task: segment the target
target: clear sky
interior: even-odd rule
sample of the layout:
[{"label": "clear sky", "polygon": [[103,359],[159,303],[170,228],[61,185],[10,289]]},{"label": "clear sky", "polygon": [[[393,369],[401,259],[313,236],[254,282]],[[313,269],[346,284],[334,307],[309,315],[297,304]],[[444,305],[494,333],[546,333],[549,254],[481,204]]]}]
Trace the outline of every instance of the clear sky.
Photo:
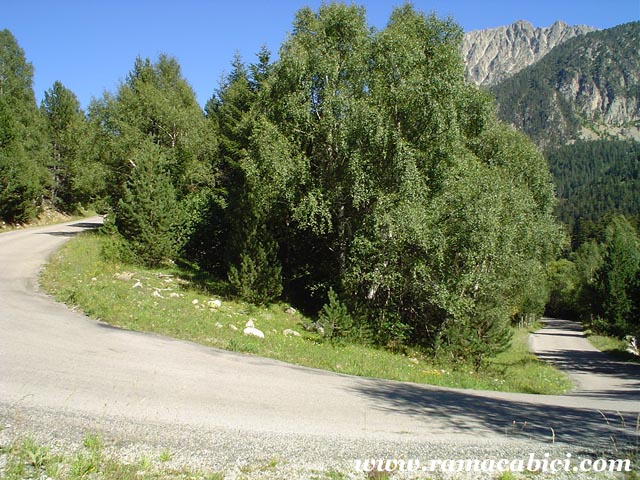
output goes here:
[{"label": "clear sky", "polygon": [[[247,62],[252,62],[263,44],[275,53],[290,31],[295,12],[306,5],[316,10],[322,0],[104,0],[0,0],[0,30],[7,28],[12,32],[35,69],[34,89],[39,103],[45,92],[57,79],[77,95],[83,107],[87,106],[92,97],[100,97],[105,90],[115,91],[132,67],[136,56],[155,58],[162,52],[176,57],[181,65],[183,73],[196,92],[199,102],[203,105],[216,89],[223,73],[229,71],[229,64],[237,50]],[[599,28],[605,28],[640,19],[640,0],[413,0],[413,5],[420,11],[451,17],[467,31],[506,25],[521,18],[536,26],[548,26],[558,19],[572,25],[583,24]],[[394,6],[403,5],[403,0],[363,0],[352,2],[366,7],[369,25],[383,29]]]}]

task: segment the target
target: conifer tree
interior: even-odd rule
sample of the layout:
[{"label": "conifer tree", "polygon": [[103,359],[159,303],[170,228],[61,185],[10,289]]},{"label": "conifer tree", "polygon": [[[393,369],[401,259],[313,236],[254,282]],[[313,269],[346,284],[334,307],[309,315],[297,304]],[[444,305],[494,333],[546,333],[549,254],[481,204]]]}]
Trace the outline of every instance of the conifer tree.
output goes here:
[{"label": "conifer tree", "polygon": [[26,222],[35,216],[43,200],[48,180],[45,167],[48,154],[43,120],[37,108],[32,87],[33,67],[26,59],[23,51],[9,30],[1,30],[0,35],[0,218],[10,222]]},{"label": "conifer tree", "polygon": [[152,266],[160,265],[164,261],[174,259],[180,247],[175,231],[180,217],[179,206],[176,199],[175,191],[168,173],[167,162],[158,146],[146,144],[132,158],[132,172],[124,187],[124,193],[118,202],[115,219],[118,230],[128,242],[137,260]]}]

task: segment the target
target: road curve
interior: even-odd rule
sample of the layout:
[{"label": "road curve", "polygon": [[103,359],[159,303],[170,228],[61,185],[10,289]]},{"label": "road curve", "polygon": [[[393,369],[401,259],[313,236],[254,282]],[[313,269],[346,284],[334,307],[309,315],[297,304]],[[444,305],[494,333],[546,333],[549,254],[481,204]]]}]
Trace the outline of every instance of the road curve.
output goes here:
[{"label": "road curve", "polygon": [[543,318],[544,328],[536,332],[530,336],[530,348],[541,359],[555,365],[566,372],[574,383],[575,389],[569,395],[587,399],[610,398],[640,402],[640,365],[615,359],[595,348],[584,335],[582,326],[578,323],[567,320],[550,318]]},{"label": "road curve", "polygon": [[414,445],[446,443],[460,445],[507,445],[521,441],[541,444],[592,447],[610,442],[611,435],[637,438],[636,420],[640,411],[640,372],[638,366],[601,367],[602,357],[564,349],[567,323],[550,323],[549,328],[557,330],[543,342],[544,331],[536,335],[533,345],[547,345],[539,355],[588,378],[599,375],[595,385],[584,380],[584,387],[567,396],[545,396],[451,389],[342,375],[215,349],[155,335],[122,330],[97,322],[56,302],[37,289],[36,277],[47,257],[67,239],[100,221],[96,218],[66,224],[0,233],[0,422],[34,429],[49,416],[56,416],[55,425],[61,422],[107,430],[115,437],[134,438],[137,432],[189,431],[191,436],[204,432],[209,440],[222,432],[233,432],[244,442],[263,439],[314,438],[318,445],[342,445],[346,452],[358,445],[388,444]]}]

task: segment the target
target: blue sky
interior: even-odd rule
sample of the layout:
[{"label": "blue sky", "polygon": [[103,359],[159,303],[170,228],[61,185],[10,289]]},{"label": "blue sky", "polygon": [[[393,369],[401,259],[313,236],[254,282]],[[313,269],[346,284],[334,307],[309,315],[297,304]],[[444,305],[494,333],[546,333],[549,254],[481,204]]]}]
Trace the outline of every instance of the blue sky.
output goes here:
[{"label": "blue sky", "polygon": [[[223,73],[227,70],[236,50],[248,61],[253,61],[262,44],[275,53],[290,31],[295,12],[306,5],[317,9],[323,0],[225,0],[183,0],[179,1],[151,0],[56,0],[2,0],[0,11],[0,29],[10,29],[35,69],[34,89],[38,103],[54,81],[59,80],[77,95],[83,107],[87,106],[92,97],[100,97],[105,90],[115,91],[132,67],[136,56],[155,58],[162,52],[175,56],[181,64],[183,73],[194,89],[201,104],[205,103],[215,90]],[[413,5],[420,11],[451,17],[467,31],[505,25],[520,19],[528,20],[535,26],[547,26],[560,19],[570,24],[587,24],[601,29],[640,19],[640,0],[465,0],[413,0]],[[378,28],[383,28],[394,6],[401,5],[403,1],[363,0],[355,3],[366,7],[369,24]]]}]

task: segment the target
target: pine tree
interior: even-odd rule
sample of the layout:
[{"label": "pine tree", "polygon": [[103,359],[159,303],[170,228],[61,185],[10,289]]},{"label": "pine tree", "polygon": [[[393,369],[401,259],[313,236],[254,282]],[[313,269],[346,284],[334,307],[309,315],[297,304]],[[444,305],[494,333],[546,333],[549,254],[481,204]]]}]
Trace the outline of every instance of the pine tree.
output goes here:
[{"label": "pine tree", "polygon": [[33,69],[32,65],[26,61],[24,53],[11,33],[4,29],[0,34],[0,218],[10,222],[25,222],[34,217],[43,199],[47,183],[47,174],[45,168],[48,152],[43,120],[36,106],[32,85]]},{"label": "pine tree", "polygon": [[78,187],[86,183],[78,178],[89,174],[87,172],[91,167],[88,162],[81,158],[81,152],[82,140],[85,134],[85,119],[76,96],[60,82],[56,81],[50,89],[46,91],[40,108],[47,123],[47,130],[50,143],[51,158],[48,166],[52,179],[50,190],[50,199],[53,205],[62,210],[71,210],[74,204],[85,202],[98,192],[88,191]]},{"label": "pine tree", "polygon": [[634,305],[637,301],[634,296],[636,289],[636,280],[640,266],[640,240],[632,225],[622,216],[615,216],[607,227],[603,247],[603,263],[596,275],[595,290],[597,300],[596,311],[605,322],[610,333],[620,336],[636,333],[638,329],[638,319],[634,317]]},{"label": "pine tree", "polygon": [[175,258],[181,246],[177,241],[175,230],[180,213],[174,189],[166,167],[166,161],[158,147],[152,144],[146,144],[132,159],[133,170],[130,177],[124,186],[124,193],[117,205],[115,222],[118,230],[129,243],[136,259],[142,263],[154,266]]}]

